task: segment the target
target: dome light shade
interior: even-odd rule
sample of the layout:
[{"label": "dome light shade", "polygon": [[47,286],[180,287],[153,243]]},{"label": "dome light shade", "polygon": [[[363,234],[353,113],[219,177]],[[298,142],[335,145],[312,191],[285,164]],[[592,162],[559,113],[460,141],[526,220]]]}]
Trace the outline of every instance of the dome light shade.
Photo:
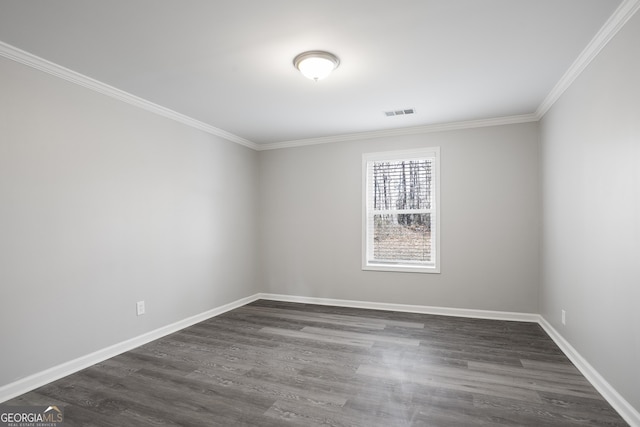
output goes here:
[{"label": "dome light shade", "polygon": [[309,51],[300,54],[295,57],[293,62],[295,67],[306,77],[315,81],[321,80],[329,75],[340,63],[339,59],[334,55],[328,52],[320,51]]}]

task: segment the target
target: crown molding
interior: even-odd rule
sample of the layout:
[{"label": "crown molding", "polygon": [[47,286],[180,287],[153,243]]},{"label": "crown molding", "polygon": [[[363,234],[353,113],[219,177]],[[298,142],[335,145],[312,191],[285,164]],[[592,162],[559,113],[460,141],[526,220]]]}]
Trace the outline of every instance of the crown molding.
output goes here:
[{"label": "crown molding", "polygon": [[0,56],[7,58],[127,103],[227,140],[258,151],[297,147],[337,142],[438,132],[539,121],[591,62],[626,23],[640,8],[640,0],[623,0],[623,1],[538,107],[535,113],[486,119],[436,124],[422,126],[357,133],[279,142],[259,144],[192,118],[81,74],[0,41]]},{"label": "crown molding", "polygon": [[59,65],[0,41],[0,56],[4,57],[89,89],[151,112],[232,142],[257,150],[257,144],[226,131],[212,126],[124,91]]},{"label": "crown molding", "polygon": [[626,23],[640,8],[640,0],[624,0],[606,22],[538,107],[534,113],[522,115],[467,121],[438,124],[406,128],[376,131],[306,139],[263,144],[258,144],[258,151],[313,145],[344,141],[350,141],[383,137],[407,135],[493,126],[539,121],[575,80],[586,68],[615,35],[623,28]]},{"label": "crown molding", "polygon": [[565,73],[539,106],[535,113],[538,120],[542,118],[561,96],[571,85],[576,79],[597,56],[600,52],[608,43],[637,11],[640,7],[640,0],[624,0]]},{"label": "crown molding", "polygon": [[258,151],[271,150],[338,142],[360,140],[386,137],[390,137],[457,130],[514,124],[532,122],[538,121],[538,117],[534,114],[519,115],[477,120],[453,122],[412,127],[391,129],[331,136],[288,141],[264,144],[258,144]]}]

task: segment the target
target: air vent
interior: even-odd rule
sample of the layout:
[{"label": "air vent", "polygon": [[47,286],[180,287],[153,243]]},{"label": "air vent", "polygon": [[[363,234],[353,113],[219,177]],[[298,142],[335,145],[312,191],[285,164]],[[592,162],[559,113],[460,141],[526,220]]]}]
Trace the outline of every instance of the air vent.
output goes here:
[{"label": "air vent", "polygon": [[388,117],[410,115],[415,113],[415,111],[412,107],[408,109],[402,109],[398,110],[386,111],[383,113]]}]

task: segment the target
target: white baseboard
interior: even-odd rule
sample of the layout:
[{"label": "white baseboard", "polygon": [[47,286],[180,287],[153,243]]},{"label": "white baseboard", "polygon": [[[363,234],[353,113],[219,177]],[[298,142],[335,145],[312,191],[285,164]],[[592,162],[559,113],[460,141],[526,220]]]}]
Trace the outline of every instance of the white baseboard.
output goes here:
[{"label": "white baseboard", "polygon": [[261,299],[289,302],[371,309],[454,316],[472,318],[532,322],[538,323],[585,377],[631,427],[640,427],[640,413],[631,406],[576,350],[539,314],[463,309],[440,307],[382,303],[348,300],[308,297],[262,293],[257,295]]},{"label": "white baseboard", "polygon": [[539,322],[539,314],[467,309],[439,307],[418,305],[397,304],[350,300],[295,296],[276,294],[260,293],[259,299],[301,303],[323,305],[337,306],[369,309],[428,314],[473,318],[511,321],[534,322]]},{"label": "white baseboard", "polygon": [[640,413],[614,389],[580,353],[567,341],[544,317],[540,316],[539,324],[584,376],[621,416],[632,427],[640,427]]},{"label": "white baseboard", "polygon": [[581,372],[623,418],[633,427],[640,427],[640,413],[623,398],[540,314],[466,309],[386,303],[298,296],[264,293],[259,293],[232,302],[111,346],[21,379],[0,388],[0,403],[115,356],[190,326],[260,299],[289,302],[405,312],[473,318],[530,322],[538,323]]},{"label": "white baseboard", "polygon": [[240,299],[152,331],[83,356],[29,376],[9,384],[0,387],[0,403],[1,403],[71,374],[108,359],[190,326],[252,302],[258,299],[258,294]]}]

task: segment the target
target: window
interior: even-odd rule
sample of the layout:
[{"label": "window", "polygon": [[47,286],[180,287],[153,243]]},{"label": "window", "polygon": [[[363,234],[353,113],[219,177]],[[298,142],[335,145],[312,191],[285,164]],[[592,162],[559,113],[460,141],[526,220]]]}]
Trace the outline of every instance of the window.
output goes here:
[{"label": "window", "polygon": [[431,273],[439,273],[439,147],[427,149],[364,154],[363,159],[363,186],[364,190],[363,227],[363,270],[399,271]]}]

